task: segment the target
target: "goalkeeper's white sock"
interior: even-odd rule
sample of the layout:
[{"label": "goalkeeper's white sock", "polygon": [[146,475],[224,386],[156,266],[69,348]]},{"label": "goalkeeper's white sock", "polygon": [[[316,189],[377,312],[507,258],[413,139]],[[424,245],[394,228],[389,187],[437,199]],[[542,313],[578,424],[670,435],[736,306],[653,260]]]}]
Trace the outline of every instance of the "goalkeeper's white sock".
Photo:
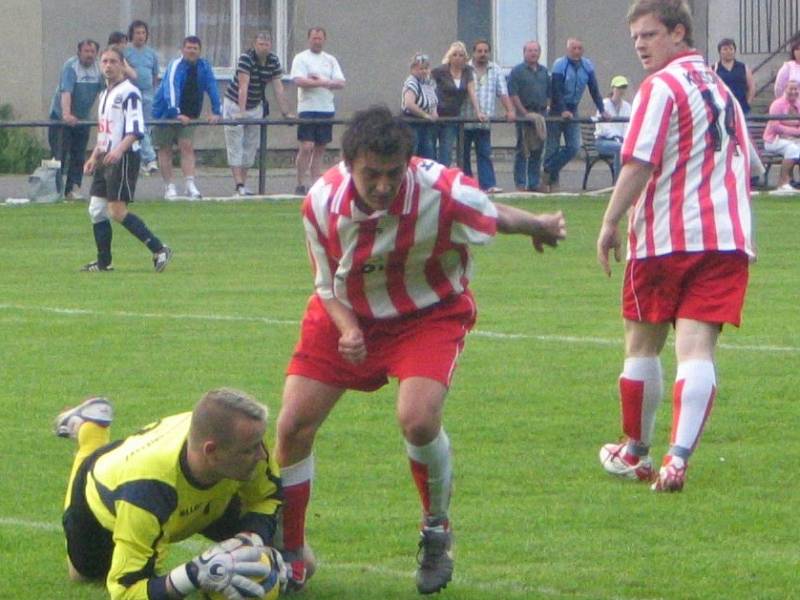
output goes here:
[{"label": "goalkeeper's white sock", "polygon": [[412,475],[419,492],[423,508],[423,512],[426,522],[447,522],[452,483],[452,461],[449,438],[442,427],[434,440],[423,446],[416,446],[406,441],[406,448],[410,463]]}]

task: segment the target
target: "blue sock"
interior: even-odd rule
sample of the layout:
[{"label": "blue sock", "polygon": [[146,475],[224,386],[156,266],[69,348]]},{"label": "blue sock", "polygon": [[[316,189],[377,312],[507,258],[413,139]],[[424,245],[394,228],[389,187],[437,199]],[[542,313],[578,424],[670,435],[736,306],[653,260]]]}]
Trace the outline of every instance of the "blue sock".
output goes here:
[{"label": "blue sock", "polygon": [[127,230],[148,247],[149,250],[154,253],[162,249],[163,245],[157,237],[153,234],[142,220],[134,214],[129,212],[122,221],[121,223]]},{"label": "blue sock", "polygon": [[112,227],[109,220],[105,220],[93,224],[93,231],[97,248],[97,262],[101,267],[105,267],[111,264],[112,258],[111,252],[112,234]]}]

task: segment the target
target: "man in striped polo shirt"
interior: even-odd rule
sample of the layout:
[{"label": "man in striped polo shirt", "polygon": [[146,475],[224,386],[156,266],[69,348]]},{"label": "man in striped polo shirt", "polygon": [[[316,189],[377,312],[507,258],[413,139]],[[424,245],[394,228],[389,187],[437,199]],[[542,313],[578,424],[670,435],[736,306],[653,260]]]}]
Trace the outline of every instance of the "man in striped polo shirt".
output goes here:
[{"label": "man in striped polo shirt", "polygon": [[[283,72],[278,56],[271,52],[272,42],[270,33],[260,32],[255,36],[253,47],[239,57],[236,73],[228,84],[223,101],[223,119],[259,119],[269,115],[269,103],[266,98],[266,88],[269,83],[273,83],[276,98],[283,116],[289,116],[289,106],[280,77]],[[228,162],[232,172],[237,196],[250,196],[254,194],[246,188],[248,169],[252,166],[259,143],[259,125],[243,125],[228,125],[224,126]]]},{"label": "man in striped polo shirt", "polygon": [[346,389],[370,391],[383,387],[390,375],[399,379],[397,414],[423,510],[417,589],[425,595],[443,589],[452,577],[451,536],[448,514],[452,474],[449,439],[442,426],[442,409],[457,359],[476,317],[475,303],[467,286],[472,264],[468,245],[488,244],[497,232],[529,235],[537,252],[565,238],[566,228],[562,212],[536,215],[494,202],[460,171],[411,155],[415,137],[408,126],[384,107],[375,107],[356,113],[341,142],[344,161],[327,171],[310,190],[302,209],[308,247],[314,272],[315,292],[309,301],[298,344],[288,367],[278,428],[277,456],[284,486],[283,538],[285,557],[291,566],[290,586],[297,590],[305,583],[304,524],[314,470],[312,447],[315,433]]},{"label": "man in striped polo shirt", "polygon": [[[748,136],[743,112],[729,90],[692,47],[692,17],[685,0],[636,0],[627,15],[635,50],[649,75],[634,98],[629,129],[622,150],[623,167],[603,219],[597,243],[597,257],[605,272],[610,276],[609,253],[620,259],[619,221],[629,211],[628,258],[623,287],[626,356],[619,382],[623,429],[628,442],[603,445],[600,459],[607,472],[627,479],[651,481],[653,491],[671,492],[683,489],[687,463],[698,442],[716,394],[714,351],[723,323],[739,324],[748,278],[748,262],[754,255],[751,233],[750,171],[761,168]],[[657,409],[662,395],[662,371],[659,357],[671,324],[675,327],[675,346],[678,364],[673,394],[673,424],[669,449],[658,475],[654,473],[649,455]]]}]

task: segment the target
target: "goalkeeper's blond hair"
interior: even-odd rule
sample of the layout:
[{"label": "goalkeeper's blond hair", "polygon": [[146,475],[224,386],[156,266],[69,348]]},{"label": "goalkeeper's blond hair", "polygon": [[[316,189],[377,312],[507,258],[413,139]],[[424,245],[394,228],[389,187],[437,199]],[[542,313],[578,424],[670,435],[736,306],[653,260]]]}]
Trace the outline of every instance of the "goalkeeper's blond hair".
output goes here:
[{"label": "goalkeeper's blond hair", "polygon": [[205,440],[214,440],[221,447],[228,447],[234,440],[234,425],[235,419],[242,418],[265,422],[268,417],[268,408],[245,392],[230,388],[221,388],[208,392],[202,397],[193,410],[189,435],[189,445],[196,450]]}]

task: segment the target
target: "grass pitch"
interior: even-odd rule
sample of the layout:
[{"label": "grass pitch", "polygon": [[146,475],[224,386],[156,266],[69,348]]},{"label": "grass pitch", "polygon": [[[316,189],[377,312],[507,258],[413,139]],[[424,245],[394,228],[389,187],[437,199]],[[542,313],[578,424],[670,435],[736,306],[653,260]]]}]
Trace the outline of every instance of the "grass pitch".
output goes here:
[{"label": "grass pitch", "polygon": [[[718,356],[719,397],[681,495],[655,495],[644,486],[606,477],[597,460],[598,447],[619,435],[616,383],[622,359],[619,295],[622,264],[608,281],[594,261],[594,242],[605,200],[555,198],[519,204],[537,211],[564,208],[570,237],[560,249],[537,256],[523,238],[502,238],[490,247],[476,249],[475,293],[481,310],[476,331],[469,337],[446,408],[445,422],[454,446],[457,476],[452,512],[456,535],[456,576],[441,598],[571,598],[594,599],[722,598],[789,598],[797,593],[797,517],[800,493],[793,474],[800,455],[796,432],[800,350],[797,339],[799,278],[796,200],[757,198],[760,259],[753,268],[742,329],[725,328]],[[103,586],[70,584],[66,579],[59,514],[73,447],[50,433],[53,415],[89,394],[106,394],[116,402],[115,438],[163,415],[189,409],[205,390],[226,384],[248,390],[278,412],[283,374],[311,286],[297,202],[223,204],[143,202],[132,207],[176,253],[166,272],[155,275],[147,251],[122,228],[114,225],[114,273],[78,273],[95,254],[85,206],[72,204],[0,208],[0,390],[0,598],[105,599]],[[395,421],[393,384],[374,394],[348,393],[317,436],[317,478],[307,531],[321,565],[303,595],[307,599],[416,598],[413,577],[419,507]],[[671,411],[668,397],[659,413],[656,456],[666,450]],[[174,549],[168,566],[189,557],[205,546],[199,538]],[[667,390],[674,374],[674,357],[664,352]]]}]

